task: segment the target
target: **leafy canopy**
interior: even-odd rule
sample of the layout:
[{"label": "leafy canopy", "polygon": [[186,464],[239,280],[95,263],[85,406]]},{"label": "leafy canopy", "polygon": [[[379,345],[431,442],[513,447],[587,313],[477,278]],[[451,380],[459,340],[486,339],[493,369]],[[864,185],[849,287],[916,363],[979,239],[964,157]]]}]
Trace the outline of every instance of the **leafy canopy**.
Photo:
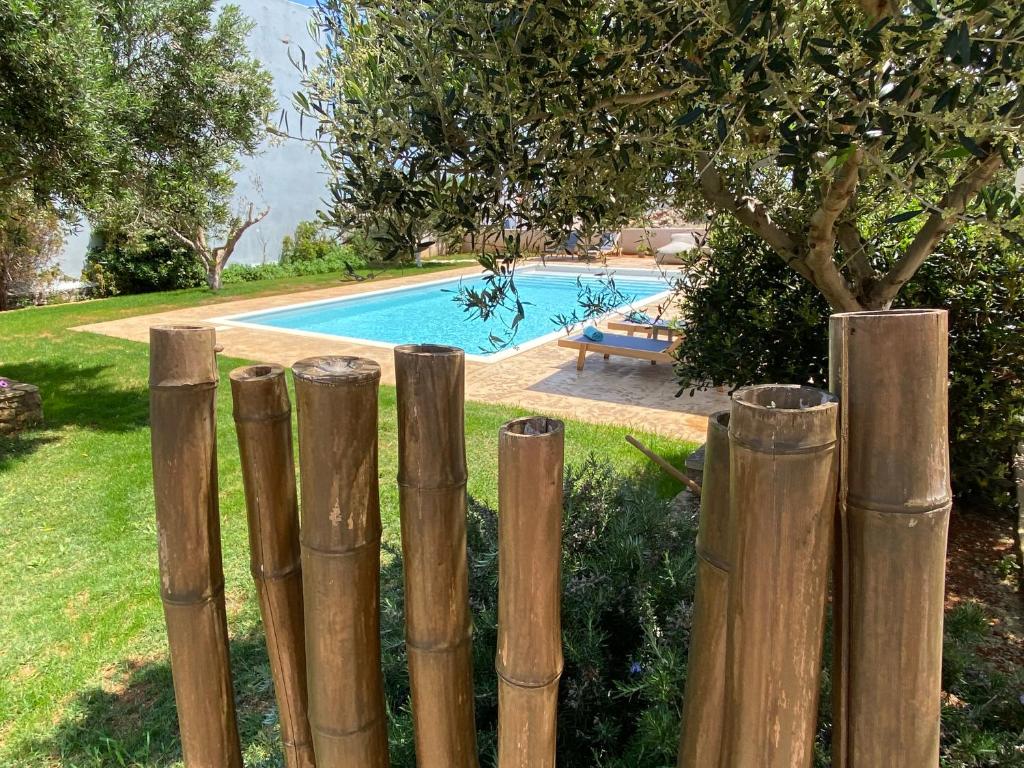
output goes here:
[{"label": "leafy canopy", "polygon": [[245,39],[252,25],[233,4],[215,10],[213,0],[14,0],[0,7],[0,215],[8,208],[6,201],[28,188],[39,201],[60,204],[67,215],[83,211],[108,223],[148,225],[146,220],[182,221],[208,226],[226,221],[238,155],[254,153],[265,135],[266,116],[274,105],[269,76],[248,53]]},{"label": "leafy canopy", "polygon": [[[519,226],[563,233],[575,223],[586,232],[609,228],[660,204],[733,215],[840,310],[887,306],[947,232],[966,219],[992,222],[1013,238],[1022,236],[1021,207],[1009,183],[1024,150],[1024,8],[1015,0],[810,1],[672,0],[433,2],[402,0],[381,6],[321,0],[317,13],[321,63],[309,69],[296,105],[317,123],[318,138],[336,179],[331,215],[341,225],[381,226],[398,242],[413,235],[395,222],[427,221],[443,232],[480,232],[513,218]],[[916,227],[910,240],[891,242],[890,225],[909,221]],[[898,211],[886,221],[872,215],[881,208]]]}]

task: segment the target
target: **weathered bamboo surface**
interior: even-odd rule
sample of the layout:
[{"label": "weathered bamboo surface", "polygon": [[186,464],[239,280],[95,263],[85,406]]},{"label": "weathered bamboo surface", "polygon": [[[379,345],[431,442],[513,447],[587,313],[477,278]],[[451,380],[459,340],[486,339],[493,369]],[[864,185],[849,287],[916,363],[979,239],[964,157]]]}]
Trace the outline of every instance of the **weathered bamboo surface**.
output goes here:
[{"label": "weathered bamboo surface", "polygon": [[558,686],[563,666],[560,617],[561,595],[561,556],[564,426],[561,421],[541,417],[513,420],[499,429],[499,596],[496,665],[499,699],[498,746],[498,768],[553,768],[555,764]]},{"label": "weathered bamboo surface", "polygon": [[291,424],[291,409],[284,369],[276,365],[255,365],[235,369],[229,374],[246,500],[251,572],[255,584],[266,634],[268,654],[279,712],[284,755],[288,768],[314,768],[315,762],[307,712],[306,662],[298,510]]},{"label": "weathered bamboo surface", "polygon": [[947,313],[940,309],[833,314],[830,326],[830,386],[842,401],[843,469],[840,490],[840,532],[836,554],[833,763],[838,768],[935,768],[939,759],[941,674],[945,553],[951,499],[948,450]]},{"label": "weathered bamboo surface", "polygon": [[167,628],[172,672],[185,766],[189,768],[242,768],[230,668],[219,523],[215,403],[218,373],[215,355],[215,330],[208,326],[158,326],[150,329],[150,410],[153,468],[161,591]]},{"label": "weathered bamboo surface", "polygon": [[712,414],[708,422],[697,546],[697,577],[692,628],[682,715],[682,727],[678,758],[678,768],[718,768],[721,752],[725,688],[725,670],[727,639],[727,611],[732,555],[732,527],[730,523],[730,449],[728,433],[729,411]]},{"label": "weathered bamboo surface", "polygon": [[474,712],[471,617],[469,611],[466,539],[466,488],[467,476],[464,428],[464,392],[465,356],[461,349],[431,345],[408,345],[395,348],[398,422],[399,484],[406,618],[406,644],[408,655],[418,768],[475,768],[478,764]]},{"label": "weathered bamboo surface", "polygon": [[389,765],[379,626],[379,579],[381,524],[379,506],[377,426],[380,368],[375,361],[352,357],[318,357],[301,360],[293,365],[298,416],[302,512],[301,541],[310,724],[319,768],[385,768]]},{"label": "weathered bamboo surface", "polygon": [[812,765],[826,601],[835,510],[838,469],[837,440],[838,400],[830,394],[810,387],[766,385],[742,389],[734,395],[729,424],[730,451],[730,504],[734,541],[729,590],[722,768],[808,768]]}]

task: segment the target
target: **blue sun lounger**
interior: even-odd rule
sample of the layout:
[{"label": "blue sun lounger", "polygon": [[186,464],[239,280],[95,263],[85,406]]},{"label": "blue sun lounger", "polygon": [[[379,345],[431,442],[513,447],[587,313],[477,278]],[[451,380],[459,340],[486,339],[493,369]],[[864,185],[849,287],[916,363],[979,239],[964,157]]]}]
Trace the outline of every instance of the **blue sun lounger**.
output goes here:
[{"label": "blue sun lounger", "polygon": [[595,341],[581,334],[559,339],[558,346],[578,350],[577,371],[584,368],[586,354],[589,352],[600,353],[607,359],[612,355],[650,361],[652,365],[660,362],[672,364],[675,360],[672,354],[682,340],[680,336],[673,340],[656,339],[618,334],[605,333],[600,341]]}]

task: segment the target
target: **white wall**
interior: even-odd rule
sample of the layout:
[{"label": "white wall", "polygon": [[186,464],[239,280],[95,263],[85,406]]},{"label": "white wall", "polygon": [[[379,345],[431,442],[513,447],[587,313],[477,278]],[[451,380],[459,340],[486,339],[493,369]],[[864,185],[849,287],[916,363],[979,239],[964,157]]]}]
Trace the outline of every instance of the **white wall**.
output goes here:
[{"label": "white wall", "polygon": [[[293,231],[299,221],[313,219],[327,193],[327,178],[320,156],[303,143],[292,140],[266,142],[263,152],[251,158],[243,158],[243,168],[237,175],[236,203],[240,211],[250,200],[261,210],[269,205],[271,211],[266,218],[247,232],[240,241],[230,263],[258,263],[278,260],[282,238]],[[312,44],[307,26],[311,15],[309,7],[285,0],[232,0],[256,25],[249,37],[249,49],[272,76],[279,108],[287,111],[292,132],[298,133],[298,121],[291,104],[291,94],[300,88],[300,74],[291,63],[288,54],[289,45],[295,53],[301,45],[311,60]],[[88,228],[83,227],[68,235],[60,264],[65,273],[75,278],[79,277],[90,239]],[[280,113],[275,113],[271,120],[276,124]]]}]

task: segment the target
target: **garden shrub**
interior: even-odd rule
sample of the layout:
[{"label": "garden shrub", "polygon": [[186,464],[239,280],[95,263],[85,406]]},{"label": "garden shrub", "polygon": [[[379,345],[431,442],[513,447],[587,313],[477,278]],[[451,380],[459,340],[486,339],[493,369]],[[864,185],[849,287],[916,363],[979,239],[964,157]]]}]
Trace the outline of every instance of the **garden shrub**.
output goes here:
[{"label": "garden shrub", "polygon": [[284,237],[282,241],[280,264],[285,267],[303,262],[332,261],[345,261],[354,269],[366,266],[367,261],[362,252],[351,246],[347,247],[324,231],[317,221],[303,221],[297,225],[293,235]]},{"label": "garden shrub", "polygon": [[318,275],[349,271],[364,268],[368,262],[357,249],[339,242],[325,233],[316,222],[305,221],[298,224],[293,235],[284,237],[282,241],[280,262],[254,265],[234,264],[225,268],[222,278],[224,284],[256,281],[286,277]]},{"label": "garden shrub", "polygon": [[[695,570],[695,522],[691,514],[673,508],[645,486],[617,475],[610,467],[592,459],[566,473],[562,571],[563,587],[562,622],[565,665],[560,687],[558,719],[558,764],[564,768],[603,766],[674,766],[679,730],[679,713],[690,624]],[[494,766],[497,716],[497,693],[494,666],[497,614],[497,516],[493,509],[471,501],[468,519],[470,599],[474,620],[474,668],[478,738],[484,766]],[[382,573],[382,635],[385,679],[392,711],[391,756],[395,768],[415,766],[404,639],[401,555],[392,551],[393,559]]]},{"label": "garden shrub", "polygon": [[[1024,250],[974,228],[949,235],[897,298],[896,306],[948,308],[950,315],[950,428],[953,487],[958,500],[1006,511],[1012,507],[1011,461],[1015,445],[1024,435],[1024,333],[1020,330],[1024,313]],[[712,232],[713,257],[691,256],[680,316],[685,331],[676,372],[685,392],[715,386],[773,382],[827,384],[829,307],[817,290],[785,265],[762,241],[733,222],[719,221]]]},{"label": "garden shrub", "polygon": [[125,294],[135,294],[198,287],[206,284],[206,270],[193,250],[176,244],[154,231],[135,236],[98,230],[96,234],[97,244],[90,246],[82,273],[82,279],[91,285],[91,294],[99,297]]},{"label": "garden shrub", "polygon": [[254,265],[234,264],[225,268],[222,275],[223,284],[248,282],[287,277],[316,275],[347,272],[349,268],[354,270],[364,267],[365,263],[350,249],[345,246],[338,246],[329,256],[304,260],[295,260],[284,263],[269,263]]},{"label": "garden shrub", "polygon": [[[658,498],[650,483],[617,474],[610,466],[592,458],[575,468],[567,468],[564,487],[562,567],[562,634],[565,665],[559,691],[557,756],[559,768],[669,768],[676,765],[694,593],[696,520],[692,509]],[[1012,759],[1024,725],[1024,711],[1017,700],[1024,683],[1021,673],[1009,673],[985,657],[982,645],[992,631],[983,608],[968,602],[948,613],[943,676],[942,768],[956,768],[1022,765]],[[497,693],[494,657],[497,639],[498,525],[496,511],[471,499],[468,514],[469,597],[472,614],[476,720],[482,768],[495,767]],[[388,547],[381,579],[382,664],[390,716],[390,756],[394,768],[415,768],[415,755],[404,632],[402,558],[398,548]],[[814,766],[829,766],[831,727],[831,628],[826,628]]]}]

